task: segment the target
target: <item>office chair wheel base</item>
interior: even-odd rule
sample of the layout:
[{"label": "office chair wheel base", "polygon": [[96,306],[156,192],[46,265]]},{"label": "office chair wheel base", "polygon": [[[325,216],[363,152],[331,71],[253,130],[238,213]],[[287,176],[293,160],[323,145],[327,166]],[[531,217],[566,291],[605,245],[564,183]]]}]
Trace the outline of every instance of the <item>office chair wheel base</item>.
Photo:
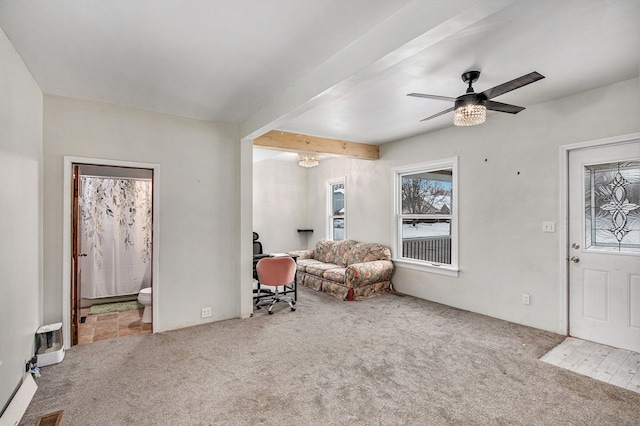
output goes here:
[{"label": "office chair wheel base", "polygon": [[268,311],[268,314],[271,315],[274,313],[272,311]]},{"label": "office chair wheel base", "polygon": [[296,309],[292,307],[291,310],[291,311],[295,311]]},{"label": "office chair wheel base", "polygon": [[292,304],[295,305],[296,303],[296,301],[292,301]]}]

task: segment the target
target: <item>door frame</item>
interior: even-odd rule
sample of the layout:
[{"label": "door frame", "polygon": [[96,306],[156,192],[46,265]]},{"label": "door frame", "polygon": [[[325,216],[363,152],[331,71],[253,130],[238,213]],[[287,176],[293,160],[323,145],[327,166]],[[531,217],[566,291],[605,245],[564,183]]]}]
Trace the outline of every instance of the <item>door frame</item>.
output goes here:
[{"label": "door frame", "polygon": [[71,349],[71,319],[72,245],[72,232],[73,170],[73,165],[77,163],[104,166],[153,169],[153,204],[152,221],[153,225],[152,236],[152,284],[153,288],[152,297],[152,332],[161,331],[160,325],[160,311],[159,307],[160,291],[159,258],[159,209],[160,165],[155,163],[147,163],[72,156],[64,156],[63,201],[63,208],[62,223],[63,231],[62,240],[63,244],[62,269],[62,275],[63,339],[65,349]]},{"label": "door frame", "polygon": [[625,143],[640,140],[640,132],[627,134],[575,143],[560,146],[560,189],[559,193],[560,199],[560,212],[559,216],[560,220],[558,228],[559,236],[559,252],[561,257],[560,268],[560,308],[559,329],[562,330],[563,334],[568,336],[570,331],[569,314],[569,306],[570,302],[569,295],[570,275],[569,264],[569,153],[573,150]]}]

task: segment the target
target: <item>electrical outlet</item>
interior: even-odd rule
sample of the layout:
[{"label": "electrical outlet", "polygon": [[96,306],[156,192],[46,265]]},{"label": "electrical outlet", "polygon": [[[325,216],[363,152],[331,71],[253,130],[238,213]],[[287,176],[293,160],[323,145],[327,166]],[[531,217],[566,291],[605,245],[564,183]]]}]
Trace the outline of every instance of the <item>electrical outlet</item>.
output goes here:
[{"label": "electrical outlet", "polygon": [[530,295],[526,293],[525,292],[522,296],[522,303],[526,305],[529,305],[530,303]]},{"label": "electrical outlet", "polygon": [[543,222],[542,230],[543,232],[554,233],[555,231],[555,222],[550,222],[544,221],[546,222]]},{"label": "electrical outlet", "polygon": [[211,307],[205,307],[207,308],[202,308],[201,313],[201,317],[203,318],[207,318],[212,316],[212,311]]}]

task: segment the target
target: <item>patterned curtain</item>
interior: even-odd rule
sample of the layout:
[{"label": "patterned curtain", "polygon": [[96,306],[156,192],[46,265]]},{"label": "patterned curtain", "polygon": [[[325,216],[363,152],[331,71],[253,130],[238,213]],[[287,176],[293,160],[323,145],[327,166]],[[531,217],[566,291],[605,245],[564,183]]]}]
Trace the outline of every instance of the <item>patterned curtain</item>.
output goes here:
[{"label": "patterned curtain", "polygon": [[151,182],[147,180],[123,179],[81,176],[81,196],[79,202],[81,221],[81,253],[87,255],[80,258],[81,281],[81,298],[95,298],[135,294],[142,288],[150,286],[151,260],[152,205]]}]

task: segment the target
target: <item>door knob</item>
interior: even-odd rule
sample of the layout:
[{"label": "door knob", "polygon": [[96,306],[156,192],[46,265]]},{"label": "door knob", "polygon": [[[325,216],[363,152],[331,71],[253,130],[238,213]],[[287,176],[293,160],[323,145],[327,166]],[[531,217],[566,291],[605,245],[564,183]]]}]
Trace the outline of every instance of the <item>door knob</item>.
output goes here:
[{"label": "door knob", "polygon": [[80,256],[78,257],[86,257],[87,255],[87,253],[83,253],[78,255]]},{"label": "door knob", "polygon": [[570,258],[570,261],[573,263],[578,263],[580,260],[578,256],[574,256]]}]

